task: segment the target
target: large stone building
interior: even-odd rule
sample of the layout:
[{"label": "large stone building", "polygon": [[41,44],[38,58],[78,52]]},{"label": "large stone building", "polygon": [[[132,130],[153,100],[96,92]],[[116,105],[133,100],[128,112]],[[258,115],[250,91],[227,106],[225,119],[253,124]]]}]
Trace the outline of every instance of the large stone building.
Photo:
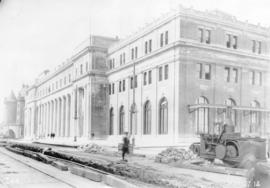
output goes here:
[{"label": "large stone building", "polygon": [[27,93],[25,137],[46,137],[50,132],[55,132],[57,137],[67,137],[90,138],[92,133],[98,136],[107,135],[108,143],[115,144],[120,141],[122,134],[126,131],[130,132],[135,139],[136,145],[177,145],[192,142],[198,138],[198,134],[204,132],[214,132],[218,124],[223,124],[227,116],[231,116],[232,122],[243,135],[255,134],[265,137],[270,132],[269,125],[269,86],[265,83],[269,80],[270,46],[269,28],[240,21],[230,15],[219,11],[203,12],[180,7],[180,9],[167,15],[144,28],[135,34],[123,40],[119,40],[94,36],[90,38],[90,42],[55,72],[46,75],[38,80]]}]

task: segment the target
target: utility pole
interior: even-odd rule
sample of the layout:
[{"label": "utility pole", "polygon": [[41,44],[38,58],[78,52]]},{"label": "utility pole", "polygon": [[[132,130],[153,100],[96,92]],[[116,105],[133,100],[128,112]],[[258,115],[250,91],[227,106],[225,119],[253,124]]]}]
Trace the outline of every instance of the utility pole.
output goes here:
[{"label": "utility pole", "polygon": [[135,137],[134,131],[135,133],[135,116],[136,112],[135,105],[135,82],[136,84],[135,79],[135,62],[133,59],[133,84],[132,82],[133,86],[133,102],[131,111],[132,115],[131,124],[131,128],[132,144],[133,148],[135,145],[135,139],[134,135]]}]

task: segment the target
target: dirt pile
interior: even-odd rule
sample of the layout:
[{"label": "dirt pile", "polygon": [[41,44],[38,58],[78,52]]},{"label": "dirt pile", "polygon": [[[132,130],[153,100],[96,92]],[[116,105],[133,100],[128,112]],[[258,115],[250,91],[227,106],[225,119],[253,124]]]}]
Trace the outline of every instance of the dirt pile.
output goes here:
[{"label": "dirt pile", "polygon": [[78,147],[79,150],[89,153],[100,153],[104,152],[104,148],[94,143],[90,144],[83,145]]},{"label": "dirt pile", "polygon": [[190,150],[180,149],[171,147],[164,150],[158,154],[155,158],[155,162],[161,163],[165,163],[180,162],[191,160],[196,158],[197,156]]}]

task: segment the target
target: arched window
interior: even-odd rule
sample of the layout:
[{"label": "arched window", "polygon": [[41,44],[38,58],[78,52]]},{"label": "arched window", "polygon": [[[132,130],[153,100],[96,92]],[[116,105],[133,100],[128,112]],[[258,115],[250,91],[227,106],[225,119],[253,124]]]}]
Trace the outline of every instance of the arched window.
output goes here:
[{"label": "arched window", "polygon": [[[250,116],[250,122],[251,122],[250,126],[250,130],[248,130],[252,133],[257,131],[260,126],[260,122],[261,122],[260,118],[261,118],[260,112],[256,111],[251,111]],[[260,103],[257,101],[252,101],[251,103],[251,107],[258,108],[260,107]]]},{"label": "arched window", "polygon": [[114,121],[113,123],[114,119],[114,115],[113,108],[111,108],[109,114],[109,135],[113,135],[113,125]]},{"label": "arched window", "polygon": [[129,132],[132,134],[137,134],[137,113],[136,104],[132,104],[130,110],[130,123]]},{"label": "arched window", "polygon": [[[201,107],[203,108],[199,107],[195,112],[195,118],[196,132],[199,133],[208,133],[209,119],[209,108]],[[203,97],[199,97],[195,102],[197,104],[208,104],[208,102],[207,98]]]},{"label": "arched window", "polygon": [[120,107],[119,116],[119,133],[120,135],[124,133],[124,125],[125,117],[124,106],[122,106]]},{"label": "arched window", "polygon": [[[237,118],[236,110],[231,110],[227,113],[229,113],[228,115],[231,119],[234,126],[236,126],[237,121],[236,117]],[[225,104],[226,105],[232,107],[232,106],[236,106],[236,103],[233,99],[229,98],[230,99],[226,99]],[[226,117],[226,114],[225,115]]]},{"label": "arched window", "polygon": [[143,130],[143,134],[150,134],[151,132],[151,106],[150,101],[146,101],[144,107],[144,121],[143,126],[144,124]]},{"label": "arched window", "polygon": [[161,99],[159,105],[159,131],[158,129],[159,134],[167,134],[168,132],[168,103],[166,98],[165,97]]}]

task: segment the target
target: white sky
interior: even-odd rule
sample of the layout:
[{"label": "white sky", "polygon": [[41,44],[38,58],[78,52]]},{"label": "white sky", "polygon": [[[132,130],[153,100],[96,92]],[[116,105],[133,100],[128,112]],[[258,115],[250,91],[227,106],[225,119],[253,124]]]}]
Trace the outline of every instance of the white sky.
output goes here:
[{"label": "white sky", "polygon": [[3,118],[3,98],[8,95],[12,89],[17,92],[23,83],[30,84],[43,70],[47,69],[51,70],[66,59],[70,57],[74,48],[88,36],[90,32],[94,34],[108,36],[118,36],[122,38],[133,33],[141,27],[159,17],[172,9],[176,9],[179,3],[186,7],[192,7],[199,10],[210,10],[217,9],[236,16],[240,20],[249,20],[249,22],[257,24],[259,22],[265,26],[270,26],[270,0],[2,0],[0,7],[0,123]]}]

